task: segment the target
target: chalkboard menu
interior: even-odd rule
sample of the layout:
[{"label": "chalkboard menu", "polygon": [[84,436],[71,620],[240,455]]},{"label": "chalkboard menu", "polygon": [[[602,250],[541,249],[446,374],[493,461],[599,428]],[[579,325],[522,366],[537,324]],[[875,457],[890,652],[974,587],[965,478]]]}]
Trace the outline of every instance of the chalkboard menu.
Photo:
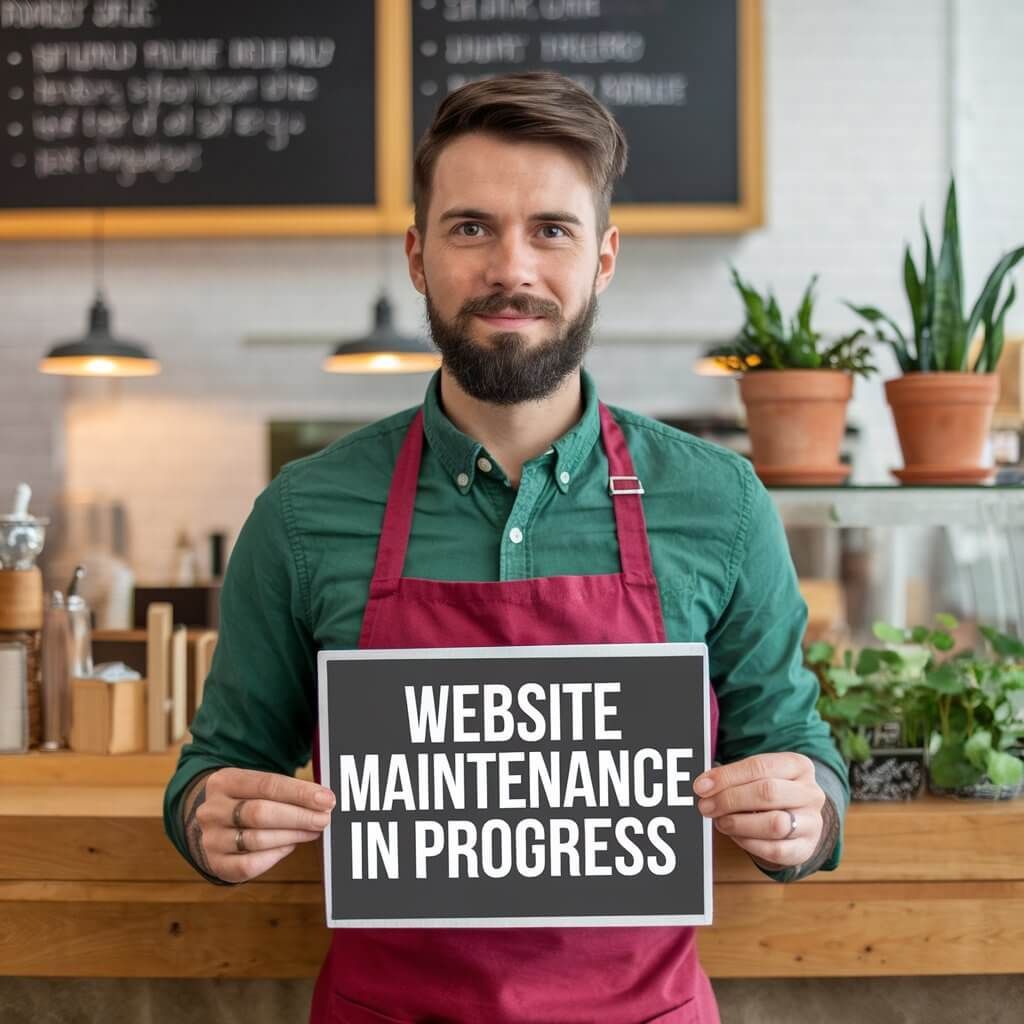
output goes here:
[{"label": "chalkboard menu", "polygon": [[91,2],[0,2],[0,87],[5,123],[0,143],[0,203],[1,207],[274,206],[297,204],[375,204],[374,0],[308,0],[295,4],[258,0],[98,0]]},{"label": "chalkboard menu", "polygon": [[472,80],[510,72],[540,69],[558,71],[574,79],[610,109],[626,133],[630,152],[628,168],[614,195],[618,204],[738,203],[739,199],[738,46],[738,14],[736,0],[476,0],[445,3],[413,0],[414,138],[418,138],[429,125],[441,97]]},{"label": "chalkboard menu", "polygon": [[411,163],[414,146],[445,94],[467,81],[502,73],[545,67],[571,75],[611,109],[626,131],[631,153],[628,169],[614,196],[613,220],[628,233],[735,232],[757,225],[761,220],[760,0],[306,0],[292,4],[251,0],[0,0],[0,238],[77,237],[92,234],[101,207],[105,234],[126,237],[240,234],[347,234],[403,231],[411,221]]}]

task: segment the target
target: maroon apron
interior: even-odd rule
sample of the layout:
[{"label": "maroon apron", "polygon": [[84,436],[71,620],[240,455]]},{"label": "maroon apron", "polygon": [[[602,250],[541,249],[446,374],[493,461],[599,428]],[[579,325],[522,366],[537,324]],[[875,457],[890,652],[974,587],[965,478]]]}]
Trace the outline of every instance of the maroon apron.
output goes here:
[{"label": "maroon apron", "polygon": [[[712,988],[698,961],[694,929],[676,926],[632,927],[428,928],[336,929],[313,994],[310,1024],[385,1024],[389,1022],[483,1024],[720,1024]],[[665,642],[665,630],[639,493],[619,493],[613,498],[622,572],[608,574],[548,577],[498,582],[454,582],[402,577],[413,514],[423,442],[422,410],[412,420],[394,471],[358,647],[397,648]],[[623,433],[603,403],[600,407],[601,434],[611,476],[636,478]],[[718,720],[717,701],[711,693],[712,755]]]}]

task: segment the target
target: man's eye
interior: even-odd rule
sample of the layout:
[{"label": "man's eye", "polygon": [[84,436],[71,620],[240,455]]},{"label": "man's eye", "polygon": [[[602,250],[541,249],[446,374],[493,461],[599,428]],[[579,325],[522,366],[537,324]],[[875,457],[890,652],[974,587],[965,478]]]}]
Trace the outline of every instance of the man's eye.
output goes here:
[{"label": "man's eye", "polygon": [[[468,228],[475,229],[479,229],[483,227],[479,223],[469,222],[465,222],[456,226],[455,231],[457,233],[463,233],[462,229]],[[464,234],[464,237],[479,237],[479,234]]]},{"label": "man's eye", "polygon": [[[542,231],[555,231],[560,232],[562,237],[567,237],[567,232],[559,225],[550,224],[542,226]],[[561,237],[559,235],[550,235],[546,237],[553,238]]]}]

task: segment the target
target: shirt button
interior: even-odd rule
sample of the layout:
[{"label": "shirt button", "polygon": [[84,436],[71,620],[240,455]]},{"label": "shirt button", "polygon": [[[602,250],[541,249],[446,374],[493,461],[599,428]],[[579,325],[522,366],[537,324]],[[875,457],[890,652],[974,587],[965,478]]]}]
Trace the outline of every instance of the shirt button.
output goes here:
[{"label": "shirt button", "polygon": [[469,476],[465,473],[460,473],[456,479],[457,484],[460,488],[464,488],[468,486],[469,482]]},{"label": "shirt button", "polygon": [[516,544],[520,543],[523,539],[523,533],[521,529],[517,527],[510,529],[509,537],[512,542]]},{"label": "shirt button", "polygon": [[566,471],[561,471],[559,478],[562,484],[568,484],[570,480],[570,474]]},{"label": "shirt button", "polygon": [[492,469],[492,464],[486,457],[482,457],[477,460],[477,465],[480,470],[488,474]]}]

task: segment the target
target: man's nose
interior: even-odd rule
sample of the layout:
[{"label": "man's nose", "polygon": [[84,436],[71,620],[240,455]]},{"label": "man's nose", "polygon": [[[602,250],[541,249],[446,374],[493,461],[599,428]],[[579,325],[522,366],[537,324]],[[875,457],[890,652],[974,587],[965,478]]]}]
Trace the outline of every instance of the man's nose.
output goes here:
[{"label": "man's nose", "polygon": [[485,278],[488,286],[511,293],[524,288],[532,288],[536,282],[535,258],[528,239],[518,232],[507,232],[500,237],[488,249],[488,258],[485,270]]}]

